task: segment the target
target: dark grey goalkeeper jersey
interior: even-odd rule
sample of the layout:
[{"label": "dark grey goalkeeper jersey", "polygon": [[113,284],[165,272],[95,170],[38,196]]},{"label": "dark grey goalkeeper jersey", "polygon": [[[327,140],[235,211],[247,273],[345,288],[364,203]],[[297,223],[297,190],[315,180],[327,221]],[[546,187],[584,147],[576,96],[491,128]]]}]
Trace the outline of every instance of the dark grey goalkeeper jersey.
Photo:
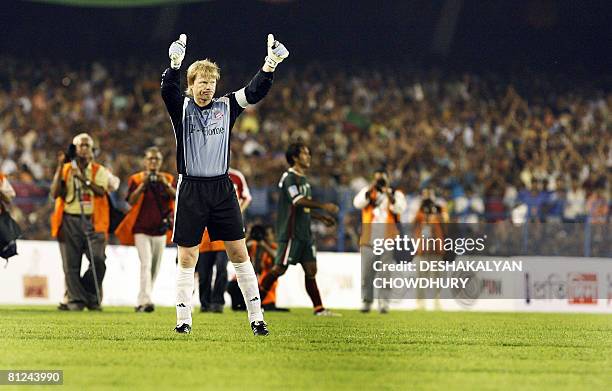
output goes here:
[{"label": "dark grey goalkeeper jersey", "polygon": [[222,97],[213,99],[211,103],[204,107],[199,107],[191,97],[184,96],[180,89],[180,71],[169,68],[162,73],[161,94],[171,118],[177,145],[177,165],[178,173],[188,177],[215,177],[227,174],[230,162],[230,142],[231,130],[237,118],[248,104],[254,104],[261,100],[268,92],[272,84],[274,74],[260,70],[253,78],[246,87]]}]

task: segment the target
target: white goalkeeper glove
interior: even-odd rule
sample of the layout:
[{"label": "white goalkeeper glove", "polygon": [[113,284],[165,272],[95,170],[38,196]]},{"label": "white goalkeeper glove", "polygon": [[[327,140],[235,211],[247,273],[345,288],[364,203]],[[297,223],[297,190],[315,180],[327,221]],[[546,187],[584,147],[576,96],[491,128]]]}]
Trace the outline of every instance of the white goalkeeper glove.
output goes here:
[{"label": "white goalkeeper glove", "polygon": [[265,63],[273,72],[277,65],[289,56],[289,52],[283,44],[275,40],[273,34],[268,34],[267,43],[267,55],[265,59]]},{"label": "white goalkeeper glove", "polygon": [[175,69],[179,69],[183,60],[185,56],[186,48],[186,44],[187,38],[185,34],[181,34],[178,40],[174,41],[169,48],[169,55],[171,62],[171,68]]}]

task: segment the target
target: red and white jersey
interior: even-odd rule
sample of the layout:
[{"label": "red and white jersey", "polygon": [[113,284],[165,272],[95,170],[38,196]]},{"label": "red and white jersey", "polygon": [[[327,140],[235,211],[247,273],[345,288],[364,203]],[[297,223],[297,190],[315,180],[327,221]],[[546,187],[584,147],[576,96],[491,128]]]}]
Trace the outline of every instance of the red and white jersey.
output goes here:
[{"label": "red and white jersey", "polygon": [[234,184],[234,187],[236,191],[239,202],[251,201],[252,197],[245,178],[243,174],[238,170],[234,169],[230,167],[228,171],[229,176],[231,180]]}]

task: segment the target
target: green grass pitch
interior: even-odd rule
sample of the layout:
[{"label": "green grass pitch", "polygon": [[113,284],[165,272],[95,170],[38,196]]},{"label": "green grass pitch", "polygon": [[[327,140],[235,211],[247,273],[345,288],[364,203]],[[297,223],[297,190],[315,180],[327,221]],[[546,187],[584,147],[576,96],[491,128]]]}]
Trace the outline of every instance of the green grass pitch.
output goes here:
[{"label": "green grass pitch", "polygon": [[[61,389],[90,390],[100,389],[213,390],[229,389],[242,390],[300,389],[367,390],[374,389],[393,390],[608,390],[612,390],[612,315],[437,312],[392,312],[388,315],[362,314],[355,311],[339,311],[345,316],[336,318],[315,318],[307,309],[294,309],[289,314],[266,313],[272,336],[255,338],[248,327],[244,313],[194,314],[194,329],[192,335],[177,335],[172,331],[175,316],[173,308],[159,308],[152,314],[134,313],[131,308],[105,308],[104,312],[60,313],[50,307],[4,307],[0,308],[0,369],[64,369],[64,384]],[[17,390],[30,388],[18,385]]]}]

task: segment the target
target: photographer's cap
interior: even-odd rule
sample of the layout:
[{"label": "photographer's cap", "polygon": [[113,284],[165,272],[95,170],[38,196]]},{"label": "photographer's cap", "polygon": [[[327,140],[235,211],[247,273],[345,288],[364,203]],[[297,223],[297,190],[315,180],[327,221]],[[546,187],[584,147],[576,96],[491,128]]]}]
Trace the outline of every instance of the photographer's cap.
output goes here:
[{"label": "photographer's cap", "polygon": [[92,147],[94,146],[94,141],[92,137],[87,133],[83,132],[75,136],[72,141],[72,144],[77,145],[79,141],[80,140],[84,138],[88,139],[89,140]]}]

